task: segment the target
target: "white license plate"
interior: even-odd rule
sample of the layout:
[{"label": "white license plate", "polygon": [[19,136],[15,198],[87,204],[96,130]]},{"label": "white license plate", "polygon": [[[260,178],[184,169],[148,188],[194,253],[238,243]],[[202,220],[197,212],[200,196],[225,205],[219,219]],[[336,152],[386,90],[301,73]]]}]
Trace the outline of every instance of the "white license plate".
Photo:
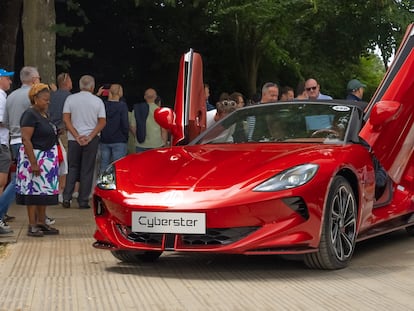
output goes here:
[{"label": "white license plate", "polygon": [[132,232],[159,233],[176,233],[199,234],[206,234],[206,218],[205,213],[184,213],[162,212],[132,212]]}]

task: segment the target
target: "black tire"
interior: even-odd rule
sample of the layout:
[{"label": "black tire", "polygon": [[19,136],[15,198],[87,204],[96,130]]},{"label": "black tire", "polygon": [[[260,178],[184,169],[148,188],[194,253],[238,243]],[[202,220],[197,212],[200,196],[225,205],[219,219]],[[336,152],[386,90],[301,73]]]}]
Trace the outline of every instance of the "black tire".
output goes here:
[{"label": "black tire", "polygon": [[348,182],[343,176],[336,176],[333,181],[326,203],[321,233],[321,237],[318,251],[314,253],[305,254],[304,261],[307,266],[311,268],[331,270],[343,268],[347,266],[354,252],[356,240],[357,214],[357,205],[353,191]]},{"label": "black tire", "polygon": [[112,255],[123,262],[131,263],[148,262],[153,262],[155,261],[161,256],[162,252],[160,251],[137,251],[121,250],[117,250],[115,251],[111,251]]}]

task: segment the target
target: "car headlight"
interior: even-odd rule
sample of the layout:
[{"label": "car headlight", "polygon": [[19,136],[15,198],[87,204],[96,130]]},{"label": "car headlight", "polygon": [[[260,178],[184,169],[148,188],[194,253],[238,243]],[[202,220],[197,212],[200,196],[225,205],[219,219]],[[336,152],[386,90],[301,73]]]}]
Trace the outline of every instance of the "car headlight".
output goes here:
[{"label": "car headlight", "polygon": [[312,179],[315,175],[318,169],[318,165],[314,164],[304,164],[289,169],[281,172],[273,177],[265,181],[259,185],[254,188],[253,191],[269,192],[272,191],[284,190],[289,189],[300,186],[306,183]]},{"label": "car headlight", "polygon": [[114,165],[111,164],[98,176],[97,185],[98,188],[105,190],[112,190],[116,189],[116,180],[115,169]]}]

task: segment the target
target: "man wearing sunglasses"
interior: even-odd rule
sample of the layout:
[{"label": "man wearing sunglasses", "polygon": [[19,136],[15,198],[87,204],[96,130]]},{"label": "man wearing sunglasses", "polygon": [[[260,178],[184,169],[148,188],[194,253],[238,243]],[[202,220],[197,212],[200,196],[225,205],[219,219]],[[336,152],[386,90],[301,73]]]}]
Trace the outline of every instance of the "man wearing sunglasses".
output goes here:
[{"label": "man wearing sunglasses", "polygon": [[305,83],[305,90],[310,100],[332,100],[332,97],[324,94],[320,93],[320,86],[316,80],[312,78],[309,78]]}]

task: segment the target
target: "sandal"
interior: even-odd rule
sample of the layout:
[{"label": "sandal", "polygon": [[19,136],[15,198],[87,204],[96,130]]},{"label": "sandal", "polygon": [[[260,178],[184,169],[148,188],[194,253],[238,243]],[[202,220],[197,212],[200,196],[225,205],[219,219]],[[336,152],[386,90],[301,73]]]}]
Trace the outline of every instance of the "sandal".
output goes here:
[{"label": "sandal", "polygon": [[44,224],[38,224],[37,226],[41,232],[45,235],[55,235],[59,234],[59,230],[48,225]]},{"label": "sandal", "polygon": [[37,226],[35,226],[29,225],[27,234],[28,236],[37,237],[43,237],[43,235],[44,235],[42,230]]}]

